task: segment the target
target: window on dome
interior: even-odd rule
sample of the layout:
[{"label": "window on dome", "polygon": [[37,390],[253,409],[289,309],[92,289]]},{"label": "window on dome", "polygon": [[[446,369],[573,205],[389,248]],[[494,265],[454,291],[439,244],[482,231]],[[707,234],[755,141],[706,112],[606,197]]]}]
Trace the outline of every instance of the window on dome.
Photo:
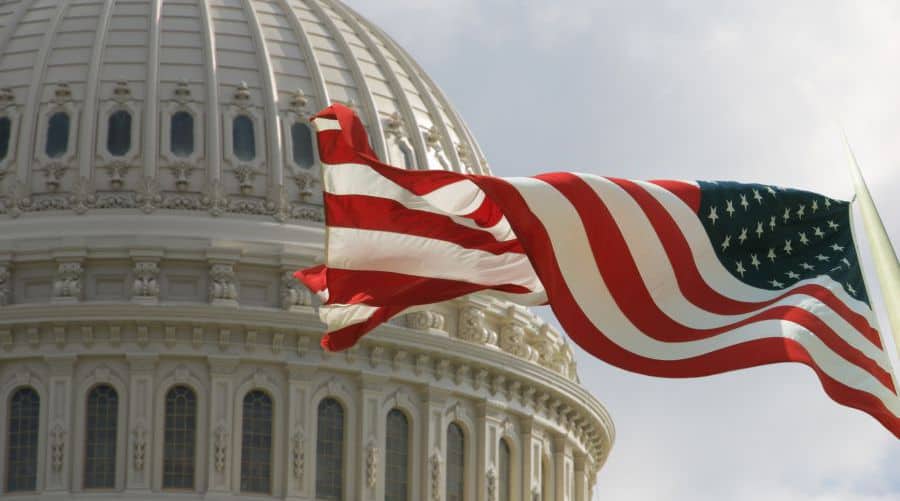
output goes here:
[{"label": "window on dome", "polygon": [[344,410],[341,404],[334,399],[328,398],[321,401],[318,407],[318,413],[316,447],[316,498],[321,500],[338,501],[343,499],[343,463],[344,441]]},{"label": "window on dome", "polygon": [[451,423],[448,427],[447,432],[446,473],[446,501],[463,501],[464,497],[465,477],[464,473],[465,449],[465,438],[462,430],[459,425],[455,423]]},{"label": "window on dome", "polygon": [[305,123],[295,122],[291,127],[292,156],[294,163],[303,168],[308,168],[312,167],[314,163],[313,146],[313,140],[310,128]]},{"label": "window on dome", "polygon": [[64,112],[56,112],[49,118],[48,123],[45,151],[48,158],[58,158],[64,155],[68,150],[70,126],[70,118],[68,114]]},{"label": "window on dome", "polygon": [[11,120],[7,117],[0,117],[0,161],[3,161],[8,155],[11,136]]},{"label": "window on dome", "polygon": [[14,392],[9,401],[8,409],[9,413],[7,435],[6,492],[36,491],[40,397],[33,388],[21,388]]},{"label": "window on dome", "polygon": [[194,117],[189,113],[184,111],[180,111],[173,114],[170,121],[170,149],[173,155],[182,158],[190,156],[194,151]]},{"label": "window on dome", "polygon": [[175,386],[168,391],[165,398],[164,444],[163,451],[163,487],[177,489],[194,489],[197,401],[195,392],[186,386]]},{"label": "window on dome", "polygon": [[98,385],[91,390],[87,396],[86,415],[86,426],[84,456],[84,477],[83,481],[85,489],[100,488],[115,488],[117,438],[118,396],[114,388],[108,385]]},{"label": "window on dome", "polygon": [[128,112],[123,110],[119,110],[110,115],[108,120],[107,139],[107,151],[114,156],[123,156],[129,152],[131,145],[132,115]]},{"label": "window on dome", "polygon": [[406,415],[398,409],[393,409],[387,415],[386,438],[385,501],[409,501],[409,464],[410,453],[409,424]]},{"label": "window on dome", "polygon": [[511,457],[510,448],[508,442],[504,439],[499,439],[498,477],[499,483],[499,501],[511,501],[510,492]]},{"label": "window on dome", "polygon": [[234,155],[241,161],[251,161],[255,159],[256,155],[256,149],[254,127],[253,121],[247,115],[239,115],[233,120],[232,129],[232,143]]},{"label": "window on dome", "polygon": [[243,404],[241,467],[241,492],[271,493],[272,452],[273,446],[272,438],[273,406],[272,399],[264,392],[260,390],[250,391],[244,398]]}]

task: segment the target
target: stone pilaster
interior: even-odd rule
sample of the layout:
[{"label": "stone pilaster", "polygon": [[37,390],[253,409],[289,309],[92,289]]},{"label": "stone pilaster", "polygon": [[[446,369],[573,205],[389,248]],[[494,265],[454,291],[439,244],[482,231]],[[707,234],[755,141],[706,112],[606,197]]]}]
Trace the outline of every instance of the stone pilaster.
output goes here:
[{"label": "stone pilaster", "polygon": [[477,406],[476,433],[474,439],[478,456],[476,460],[476,471],[479,473],[475,475],[477,492],[476,499],[480,501],[499,501],[499,441],[502,436],[502,421],[503,415],[502,411],[487,403],[482,403]]},{"label": "stone pilaster", "polygon": [[590,469],[588,463],[590,459],[587,455],[577,452],[574,456],[574,484],[575,490],[574,497],[574,501],[590,501]]},{"label": "stone pilaster", "polygon": [[46,491],[66,491],[72,489],[72,463],[74,455],[72,439],[73,410],[73,378],[76,359],[74,355],[45,356],[45,361],[49,369],[47,426],[48,434],[46,457],[47,464],[44,470],[46,474]]},{"label": "stone pilaster", "polygon": [[287,434],[288,445],[285,449],[286,473],[285,496],[289,499],[310,499],[314,494],[314,479],[308,473],[308,463],[315,460],[315,437],[310,434],[311,428],[309,402],[312,391],[311,383],[314,373],[314,369],[308,368],[288,368]]},{"label": "stone pilaster", "polygon": [[446,443],[446,424],[443,418],[443,411],[446,401],[446,395],[443,391],[428,387],[423,392],[423,408],[424,426],[422,426],[422,436],[423,451],[427,460],[427,466],[421,470],[422,475],[420,484],[422,488],[420,499],[430,501],[442,501],[444,495]]},{"label": "stone pilaster", "polygon": [[153,461],[152,453],[153,433],[158,432],[154,423],[154,378],[156,366],[158,360],[155,355],[128,355],[127,359],[129,363],[129,415],[127,422],[130,426],[127,439],[128,446],[126,460],[126,487],[130,490],[149,490],[151,486],[151,476]]},{"label": "stone pilaster", "polygon": [[570,452],[569,445],[565,436],[553,436],[553,463],[555,483],[555,494],[553,499],[560,501],[572,501],[570,483],[571,467]]},{"label": "stone pilaster", "polygon": [[361,453],[357,455],[358,463],[357,468],[358,476],[361,480],[357,485],[358,492],[354,499],[369,501],[384,499],[384,477],[383,473],[384,465],[384,429],[385,417],[381,415],[381,407],[380,403],[384,395],[383,390],[387,379],[371,375],[367,375],[360,378],[360,408],[359,433],[361,449]]},{"label": "stone pilaster", "polygon": [[237,452],[232,450],[233,441],[231,436],[232,430],[234,390],[233,374],[239,363],[238,359],[222,357],[208,357],[210,374],[209,423],[209,440],[208,491],[221,493],[230,492],[232,483],[231,475],[232,469],[231,460],[240,460]]}]

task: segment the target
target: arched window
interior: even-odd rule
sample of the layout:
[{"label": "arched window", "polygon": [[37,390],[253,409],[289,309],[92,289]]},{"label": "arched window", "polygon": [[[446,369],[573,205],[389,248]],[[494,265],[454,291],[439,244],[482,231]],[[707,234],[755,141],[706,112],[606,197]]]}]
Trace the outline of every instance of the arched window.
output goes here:
[{"label": "arched window", "polygon": [[197,417],[197,400],[195,392],[186,386],[175,386],[166,393],[165,404],[164,442],[163,459],[163,487],[177,489],[194,489],[194,484]]},{"label": "arched window", "polygon": [[56,112],[49,118],[45,150],[47,157],[52,158],[58,158],[64,155],[68,150],[70,123],[70,118],[68,114],[64,112]]},{"label": "arched window", "polygon": [[0,161],[4,160],[8,155],[11,136],[11,120],[7,117],[0,117]]},{"label": "arched window", "polygon": [[6,492],[36,491],[40,397],[33,388],[21,388],[13,393],[9,401],[9,415],[7,433]]},{"label": "arched window", "polygon": [[234,155],[241,161],[252,161],[256,156],[256,149],[254,127],[253,121],[247,115],[240,115],[233,119],[232,130],[232,143]]},{"label": "arched window", "polygon": [[128,153],[131,147],[131,139],[132,117],[130,113],[124,110],[119,110],[110,115],[108,120],[107,139],[107,151],[114,156],[122,156]]},{"label": "arched window", "polygon": [[303,168],[310,168],[314,164],[313,145],[312,134],[309,127],[305,124],[300,122],[295,122],[291,127],[292,156],[294,163]]},{"label": "arched window", "polygon": [[108,385],[98,385],[88,393],[86,405],[86,425],[84,459],[84,488],[115,488],[117,436],[118,398],[116,390]]},{"label": "arched window", "polygon": [[510,486],[511,482],[510,478],[511,470],[511,454],[508,442],[504,439],[499,439],[498,461],[499,501],[511,501],[510,492]]},{"label": "arched window", "polygon": [[334,399],[328,398],[321,401],[318,408],[318,417],[316,447],[316,498],[324,500],[342,500],[343,476],[344,424],[344,410],[341,404]]},{"label": "arched window", "polygon": [[173,114],[170,121],[170,149],[173,155],[181,158],[190,156],[194,151],[194,117],[189,113],[184,111],[180,111]]},{"label": "arched window", "polygon": [[409,463],[410,453],[409,424],[406,415],[398,409],[393,409],[387,414],[386,437],[385,501],[407,501],[409,497]]},{"label": "arched window", "polygon": [[451,423],[447,430],[446,485],[445,501],[463,501],[464,497],[465,477],[464,473],[465,451],[465,438],[462,429],[455,423]]},{"label": "arched window", "polygon": [[243,399],[243,408],[241,466],[241,492],[271,493],[272,441],[273,405],[271,398],[265,392],[258,390],[250,391]]}]

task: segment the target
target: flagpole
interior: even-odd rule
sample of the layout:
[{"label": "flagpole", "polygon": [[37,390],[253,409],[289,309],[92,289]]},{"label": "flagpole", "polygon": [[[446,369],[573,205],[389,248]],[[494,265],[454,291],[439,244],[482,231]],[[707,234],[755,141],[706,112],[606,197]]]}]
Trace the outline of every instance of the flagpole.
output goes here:
[{"label": "flagpole", "polygon": [[870,249],[875,265],[876,272],[895,342],[895,346],[900,357],[900,267],[894,250],[863,177],[856,157],[845,134],[844,139],[850,159],[850,168],[856,194],[856,198],[869,242]]}]

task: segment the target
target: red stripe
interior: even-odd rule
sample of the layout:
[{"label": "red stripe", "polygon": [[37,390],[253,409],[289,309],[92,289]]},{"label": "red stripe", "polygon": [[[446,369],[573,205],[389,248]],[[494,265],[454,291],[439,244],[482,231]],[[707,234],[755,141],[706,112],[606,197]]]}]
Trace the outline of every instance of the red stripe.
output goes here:
[{"label": "red stripe", "polygon": [[699,213],[701,202],[701,190],[697,185],[681,181],[665,180],[652,180],[649,182],[664,188],[672,193],[679,198],[692,209],[693,213]]},{"label": "red stripe", "polygon": [[446,241],[466,248],[480,250],[498,255],[508,253],[522,254],[523,250],[517,240],[498,242],[495,237],[488,232],[460,225],[450,217],[429,212],[411,209],[394,200],[362,195],[335,195],[326,193],[324,202],[328,227],[341,227],[392,232]]},{"label": "red stripe", "polygon": [[808,330],[836,353],[870,373],[886,387],[893,389],[893,381],[890,373],[849,343],[815,315],[800,307],[778,306],[765,309],[743,320],[711,329],[698,329],[685,326],[672,319],[658,308],[642,278],[629,248],[616,221],[594,189],[578,176],[568,173],[553,173],[536,177],[552,186],[566,197],[578,213],[590,243],[597,267],[617,306],[634,325],[638,329],[650,337],[665,342],[679,342],[706,339],[748,325],[767,320],[785,320],[790,321]]},{"label": "red stripe", "polygon": [[900,439],[900,421],[873,395],[846,386],[830,377],[819,368],[801,345],[792,339],[769,338],[738,344],[695,358],[671,361],[659,360],[640,356],[623,349],[608,338],[590,321],[579,307],[563,279],[547,233],[542,223],[528,208],[518,191],[510,184],[500,179],[473,175],[474,180],[489,196],[500,204],[527,252],[548,294],[551,307],[568,335],[581,347],[596,357],[629,371],[660,377],[699,377],[766,364],[792,361],[805,364],[815,371],[827,393],[839,403],[862,410],[873,416]]},{"label": "red stripe", "polygon": [[672,266],[680,291],[690,302],[708,311],[725,315],[745,314],[773,304],[784,298],[794,295],[806,295],[820,300],[856,329],[867,339],[877,347],[883,349],[879,333],[872,327],[864,316],[852,310],[830,290],[820,285],[810,284],[799,286],[769,301],[757,302],[748,302],[738,301],[723,295],[706,283],[699,271],[687,240],[672,216],[654,196],[638,184],[624,179],[608,178],[631,195],[640,206],[659,237]]},{"label": "red stripe", "polygon": [[490,289],[512,293],[526,294],[532,291],[519,285],[511,284],[492,286],[448,279],[435,278],[389,272],[366,270],[349,270],[327,267],[327,285],[329,293],[327,304],[365,304],[371,306],[386,306],[397,303],[405,308],[412,306],[441,302],[474,292]]}]

